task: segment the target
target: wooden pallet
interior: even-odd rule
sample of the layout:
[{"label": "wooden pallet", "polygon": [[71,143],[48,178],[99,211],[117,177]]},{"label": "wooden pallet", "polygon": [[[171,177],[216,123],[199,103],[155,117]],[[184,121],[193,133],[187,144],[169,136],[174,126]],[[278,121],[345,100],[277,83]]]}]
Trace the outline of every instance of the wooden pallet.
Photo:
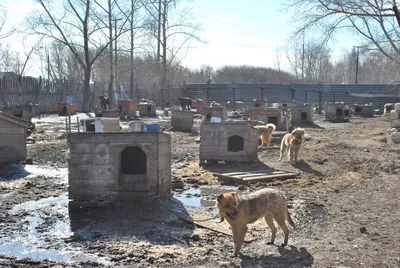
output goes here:
[{"label": "wooden pallet", "polygon": [[293,172],[275,169],[271,168],[271,169],[260,170],[245,172],[219,173],[213,173],[213,175],[218,177],[218,180],[227,180],[237,182],[260,182],[258,181],[268,182],[277,179],[284,179],[291,178],[299,176],[299,172]]}]

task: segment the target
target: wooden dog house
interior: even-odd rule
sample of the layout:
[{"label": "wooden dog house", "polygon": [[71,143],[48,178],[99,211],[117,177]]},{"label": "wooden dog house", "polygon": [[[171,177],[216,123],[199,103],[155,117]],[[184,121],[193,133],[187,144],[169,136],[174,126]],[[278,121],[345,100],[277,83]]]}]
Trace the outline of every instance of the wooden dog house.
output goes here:
[{"label": "wooden dog house", "polygon": [[312,107],[310,106],[293,106],[290,108],[290,112],[291,124],[294,125],[300,125],[304,123],[313,123],[313,116]]},{"label": "wooden dog house", "polygon": [[81,119],[81,120],[83,127],[83,132],[113,132],[120,131],[120,123],[118,118],[93,117],[95,118],[93,118]]},{"label": "wooden dog house", "polygon": [[123,118],[127,117],[128,119],[131,118],[136,117],[137,108],[137,104],[136,102],[128,101],[118,100],[117,105],[118,105],[118,109],[120,112],[120,117]]},{"label": "wooden dog house", "polygon": [[220,123],[203,123],[201,126],[200,151],[200,163],[203,164],[206,160],[211,161],[228,161],[249,162],[257,159],[258,155],[259,136],[257,130],[252,127],[246,122],[224,122]]},{"label": "wooden dog house", "polygon": [[59,103],[58,106],[58,115],[60,116],[64,116],[76,114],[77,108],[75,105],[73,105],[66,103]]},{"label": "wooden dog house", "polygon": [[32,124],[28,121],[0,112],[0,167],[13,163],[17,163],[21,161],[25,161],[27,156],[26,142],[27,134],[27,130],[30,126]]},{"label": "wooden dog house", "polygon": [[108,133],[82,132],[69,134],[68,141],[70,148],[69,175],[69,198],[75,201],[83,202],[90,201],[140,201],[153,196],[168,196],[172,193],[170,187],[171,175],[171,138],[168,134],[157,132],[116,132]]},{"label": "wooden dog house", "polygon": [[193,114],[192,112],[184,111],[172,111],[171,118],[171,127],[173,127],[175,129],[187,129],[189,130],[193,128]]}]

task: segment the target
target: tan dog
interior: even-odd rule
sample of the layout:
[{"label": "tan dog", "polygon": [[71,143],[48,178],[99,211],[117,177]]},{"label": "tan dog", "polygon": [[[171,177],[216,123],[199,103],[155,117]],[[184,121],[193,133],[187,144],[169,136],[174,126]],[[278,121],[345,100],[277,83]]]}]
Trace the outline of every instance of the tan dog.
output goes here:
[{"label": "tan dog", "polygon": [[254,126],[254,128],[258,130],[262,142],[261,145],[257,148],[261,148],[265,146],[263,145],[268,145],[266,146],[270,147],[271,137],[272,139],[272,133],[275,131],[276,127],[274,124],[270,123],[266,125],[262,125]]},{"label": "tan dog", "polygon": [[283,156],[287,155],[288,153],[288,159],[290,163],[293,163],[293,159],[296,163],[298,160],[298,152],[302,145],[303,138],[305,134],[305,133],[304,129],[300,128],[296,128],[290,134],[286,134],[283,138],[281,144],[279,161],[281,161]]},{"label": "tan dog", "polygon": [[289,230],[286,224],[286,220],[294,227],[294,223],[288,211],[285,199],[282,193],[276,189],[266,188],[249,194],[245,196],[238,196],[235,192],[220,194],[217,198],[216,205],[218,209],[218,213],[221,218],[221,223],[225,218],[230,225],[232,230],[234,241],[234,251],[235,255],[239,253],[243,243],[247,229],[247,224],[252,223],[261,218],[262,218],[263,216],[272,232],[270,244],[273,244],[276,236],[277,230],[273,222],[274,218],[283,231],[285,236],[282,246],[286,246],[288,242]]}]

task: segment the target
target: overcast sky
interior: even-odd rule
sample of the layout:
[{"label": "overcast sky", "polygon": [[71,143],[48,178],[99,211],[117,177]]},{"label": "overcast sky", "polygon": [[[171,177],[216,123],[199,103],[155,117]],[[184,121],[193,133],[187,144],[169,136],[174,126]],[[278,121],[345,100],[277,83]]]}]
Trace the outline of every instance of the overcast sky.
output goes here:
[{"label": "overcast sky", "polygon": [[[276,68],[276,52],[278,47],[282,47],[290,36],[293,26],[291,19],[292,14],[282,11],[283,0],[249,0],[245,1],[239,0],[192,0],[191,5],[195,18],[202,26],[201,38],[205,40],[207,44],[193,43],[192,48],[181,63],[186,66],[192,68],[198,68],[202,65],[210,65],[216,68],[226,65],[249,65]],[[35,8],[34,0],[0,0],[0,4],[7,7],[8,26],[20,24],[24,17]],[[353,45],[357,45],[357,41],[347,35],[334,44],[334,55],[340,55],[346,50],[350,50]],[[281,68],[289,69],[284,54],[281,58]],[[14,47],[19,48],[22,43],[16,43]]]}]

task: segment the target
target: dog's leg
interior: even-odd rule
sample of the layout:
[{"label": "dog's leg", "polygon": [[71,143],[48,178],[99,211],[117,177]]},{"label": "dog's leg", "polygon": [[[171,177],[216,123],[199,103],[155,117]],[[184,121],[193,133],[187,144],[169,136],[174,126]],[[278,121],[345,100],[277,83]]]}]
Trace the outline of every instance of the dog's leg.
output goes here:
[{"label": "dog's leg", "polygon": [[241,248],[244,241],[245,235],[247,231],[247,226],[241,226],[237,228],[237,241],[235,246],[235,250],[234,254],[237,255],[239,252]]},{"label": "dog's leg", "polygon": [[296,162],[298,162],[298,155],[300,147],[297,147],[295,151],[294,160]]},{"label": "dog's leg", "polygon": [[262,134],[260,137],[261,141],[261,145],[259,147],[258,145],[258,149],[262,148],[264,145],[264,137]]},{"label": "dog's leg", "polygon": [[274,224],[273,222],[273,218],[272,215],[268,214],[264,217],[271,231],[271,241],[268,243],[266,244],[274,244],[275,238],[277,233],[277,229]]},{"label": "dog's leg", "polygon": [[271,146],[271,136],[273,135],[270,134],[266,136],[266,142],[269,149]]},{"label": "dog's leg", "polygon": [[286,225],[285,219],[285,215],[275,215],[275,219],[278,224],[282,229],[284,233],[284,243],[280,246],[286,246],[288,244],[289,230],[287,226]]},{"label": "dog's leg", "polygon": [[234,243],[234,247],[233,248],[235,252],[236,249],[237,239],[238,235],[238,231],[236,226],[231,226],[232,230]]},{"label": "dog's leg", "polygon": [[289,150],[288,159],[291,164],[293,164],[294,152],[293,147],[292,149],[290,145]]},{"label": "dog's leg", "polygon": [[283,142],[285,141],[282,141],[280,151],[280,157],[278,161],[281,161],[283,156],[285,155],[286,147],[285,143]]}]

